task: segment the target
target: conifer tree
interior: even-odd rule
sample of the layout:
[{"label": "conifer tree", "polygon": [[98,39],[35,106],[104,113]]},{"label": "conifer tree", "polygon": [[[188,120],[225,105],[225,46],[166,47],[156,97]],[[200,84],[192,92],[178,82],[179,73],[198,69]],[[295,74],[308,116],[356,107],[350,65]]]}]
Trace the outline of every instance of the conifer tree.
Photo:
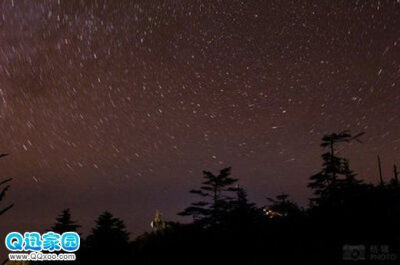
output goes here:
[{"label": "conifer tree", "polygon": [[352,186],[363,183],[361,182],[363,181],[356,178],[357,174],[353,171],[350,168],[349,164],[349,160],[345,158],[342,162],[342,173],[345,177],[344,181],[344,185],[348,186]]},{"label": "conifer tree", "polygon": [[245,189],[241,187],[237,186],[236,190],[237,196],[236,201],[233,203],[237,205],[237,207],[253,207],[256,205],[253,203],[249,203],[248,199],[248,195]]},{"label": "conifer tree", "polygon": [[313,205],[318,205],[325,202],[332,202],[332,196],[334,196],[343,183],[343,179],[350,181],[355,181],[355,176],[349,168],[348,160],[337,156],[336,151],[337,145],[344,143],[348,143],[352,141],[356,141],[361,142],[357,139],[365,133],[360,133],[354,136],[353,136],[347,131],[323,136],[321,145],[320,146],[329,150],[322,154],[323,164],[322,170],[309,178],[311,182],[308,185],[314,192],[315,197],[310,200]]},{"label": "conifer tree", "polygon": [[70,232],[76,232],[78,228],[82,227],[76,223],[78,222],[72,220],[70,210],[69,208],[65,208],[61,213],[56,219],[56,223],[51,227],[52,231],[59,233]]},{"label": "conifer tree", "polygon": [[96,221],[96,226],[92,229],[92,233],[87,238],[86,243],[87,251],[85,254],[85,259],[89,259],[88,264],[127,264],[127,260],[129,255],[129,234],[124,223],[121,219],[114,217],[111,213],[106,211],[100,215]]},{"label": "conifer tree", "polygon": [[120,219],[113,216],[110,212],[106,211],[100,215],[96,221],[96,226],[92,230],[92,234],[88,236],[88,241],[93,241],[93,243],[98,244],[104,241],[104,243],[109,244],[111,241],[114,244],[124,244],[128,242],[129,238],[129,234],[126,229],[124,222]]},{"label": "conifer tree", "polygon": [[203,171],[203,176],[204,180],[202,183],[203,185],[197,190],[191,190],[190,192],[198,195],[205,198],[208,198],[212,201],[199,201],[193,203],[182,212],[178,215],[187,216],[192,216],[196,220],[202,220],[210,219],[214,222],[218,220],[224,212],[228,211],[231,205],[230,203],[233,198],[229,196],[227,196],[226,192],[233,192],[237,189],[231,186],[238,181],[237,179],[230,177],[231,171],[231,167],[221,169],[219,174],[215,175],[208,171]]}]

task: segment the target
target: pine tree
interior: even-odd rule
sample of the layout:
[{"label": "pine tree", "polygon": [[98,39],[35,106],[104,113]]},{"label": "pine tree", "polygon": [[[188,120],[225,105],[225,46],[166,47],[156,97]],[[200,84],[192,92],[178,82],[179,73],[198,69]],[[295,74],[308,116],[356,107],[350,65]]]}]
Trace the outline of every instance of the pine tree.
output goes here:
[{"label": "pine tree", "polygon": [[196,220],[209,220],[212,222],[218,222],[218,221],[223,213],[229,210],[230,204],[233,198],[226,195],[227,192],[231,192],[236,191],[236,188],[233,188],[232,185],[237,182],[237,179],[230,177],[231,171],[231,167],[221,169],[219,175],[215,175],[208,171],[203,171],[203,175],[204,181],[202,182],[203,186],[202,186],[197,190],[191,190],[190,192],[198,195],[202,197],[211,199],[211,202],[207,201],[199,201],[193,203],[182,212],[178,215],[187,216],[192,216]]},{"label": "pine tree", "polygon": [[356,178],[357,174],[353,171],[350,168],[349,164],[349,160],[345,158],[345,159],[342,160],[342,172],[341,172],[345,177],[344,181],[344,185],[348,186],[352,186],[357,185],[362,183],[362,180],[360,180]]},{"label": "pine tree", "polygon": [[307,186],[314,190],[314,194],[316,197],[311,199],[311,203],[315,205],[328,202],[332,202],[332,198],[336,193],[338,189],[342,184],[342,179],[338,178],[341,176],[349,181],[354,181],[355,175],[350,171],[347,159],[336,156],[336,148],[339,143],[348,143],[354,140],[360,142],[358,138],[365,133],[360,133],[354,136],[352,136],[347,130],[337,134],[335,133],[329,135],[325,135],[322,139],[321,148],[328,148],[328,151],[322,154],[323,164],[322,170],[309,178],[311,182]]},{"label": "pine tree", "polygon": [[56,219],[56,223],[51,227],[52,231],[59,233],[70,232],[76,232],[78,228],[82,227],[76,223],[78,222],[72,220],[71,217],[70,209],[68,208],[66,209],[64,209],[61,213]]},{"label": "pine tree", "polygon": [[96,221],[96,227],[92,229],[92,234],[88,236],[88,241],[94,243],[92,244],[97,244],[102,245],[102,243],[109,244],[123,245],[129,241],[129,234],[126,230],[126,228],[124,223],[121,219],[114,217],[110,212],[106,211],[100,215]]},{"label": "pine tree", "polygon": [[252,213],[252,214],[262,210],[257,208],[255,203],[249,202],[248,198],[248,194],[244,188],[237,185],[235,189],[236,191],[236,198],[230,202],[231,205],[230,210],[240,212],[245,215]]},{"label": "pine tree", "polygon": [[244,188],[237,186],[236,189],[237,197],[235,202],[233,203],[239,207],[253,207],[256,205],[253,203],[249,203],[248,199],[248,195]]},{"label": "pine tree", "polygon": [[87,238],[86,242],[87,252],[84,259],[89,259],[89,264],[126,264],[129,252],[128,250],[129,246],[129,234],[126,230],[126,226],[122,220],[113,216],[111,213],[106,211],[100,215],[96,221],[96,226],[92,229],[92,233]]},{"label": "pine tree", "polygon": [[252,228],[260,222],[264,220],[264,215],[262,209],[259,208],[253,203],[248,200],[248,196],[246,190],[238,185],[231,191],[236,190],[236,198],[229,201],[230,206],[228,211],[223,214],[221,219],[221,223],[225,229],[233,229],[233,231],[240,231],[240,233],[246,233],[247,229]]}]

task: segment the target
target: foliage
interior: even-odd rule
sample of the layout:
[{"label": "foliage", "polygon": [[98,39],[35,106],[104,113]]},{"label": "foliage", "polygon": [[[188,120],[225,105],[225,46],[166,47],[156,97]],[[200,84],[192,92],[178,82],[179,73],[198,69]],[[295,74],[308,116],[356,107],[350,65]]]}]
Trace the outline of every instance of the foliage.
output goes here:
[{"label": "foliage", "polygon": [[120,219],[115,217],[109,212],[106,211],[100,215],[96,221],[96,226],[92,229],[92,233],[87,237],[82,254],[83,264],[126,264],[129,253],[129,234],[126,230],[124,222]]},{"label": "foliage", "polygon": [[189,191],[192,193],[201,196],[201,197],[211,199],[211,201],[205,201],[205,200],[194,202],[182,212],[178,215],[187,216],[192,216],[194,220],[201,221],[205,221],[213,223],[218,222],[224,213],[224,212],[228,211],[231,205],[230,202],[233,198],[226,194],[237,190],[231,186],[238,181],[237,179],[230,177],[231,172],[231,168],[229,167],[221,170],[217,176],[208,171],[203,171],[203,176],[204,180],[200,189]]},{"label": "foliage", "polygon": [[[10,186],[8,183],[12,181],[12,178],[9,178],[2,181],[0,181],[0,203],[4,198],[5,196],[7,191],[9,190]],[[9,210],[15,205],[13,204],[9,204],[9,205],[1,209],[0,210],[0,215],[2,215]],[[0,154],[0,158],[7,156],[9,154]]]},{"label": "foliage", "polygon": [[53,231],[61,234],[65,232],[73,231],[77,231],[77,229],[81,227],[81,226],[77,224],[77,222],[72,220],[70,210],[69,208],[65,209],[61,212],[61,213],[56,219],[56,223],[51,227],[51,231]]},{"label": "foliage", "polygon": [[[357,141],[360,134],[353,136],[347,132],[323,136],[321,146],[325,151],[322,155],[323,163],[321,171],[311,177],[309,186],[314,192],[311,207],[305,209],[301,208],[284,193],[268,199],[270,203],[266,209],[275,215],[265,215],[264,209],[249,201],[246,190],[237,184],[238,179],[230,177],[231,168],[222,169],[217,176],[204,170],[202,186],[198,189],[189,191],[205,199],[193,203],[180,214],[193,217],[195,222],[183,224],[175,222],[165,222],[161,229],[145,233],[129,243],[129,235],[122,220],[107,212],[100,215],[92,232],[84,242],[82,249],[78,256],[77,264],[189,264],[193,265],[214,264],[319,264],[342,264],[342,247],[347,244],[354,245],[376,246],[389,245],[392,251],[400,248],[400,192],[397,167],[393,166],[393,178],[388,182],[380,181],[378,185],[364,183],[351,168],[348,159],[338,156],[337,149],[339,144]],[[68,226],[79,227],[72,221],[68,210],[64,210],[57,219],[57,223],[53,228]],[[156,223],[163,222],[158,213],[155,219]]]},{"label": "foliage", "polygon": [[342,143],[348,143],[354,141],[359,141],[359,137],[364,134],[362,133],[352,136],[347,130],[340,133],[331,133],[333,134],[323,136],[320,146],[325,149],[328,148],[326,152],[321,155],[323,162],[323,166],[321,171],[311,176],[309,185],[307,186],[314,190],[315,197],[310,199],[312,206],[319,206],[324,205],[330,207],[335,205],[338,200],[336,197],[340,192],[343,185],[348,186],[352,186],[361,182],[354,177],[356,176],[350,169],[348,160],[345,158],[337,156],[336,147]]}]

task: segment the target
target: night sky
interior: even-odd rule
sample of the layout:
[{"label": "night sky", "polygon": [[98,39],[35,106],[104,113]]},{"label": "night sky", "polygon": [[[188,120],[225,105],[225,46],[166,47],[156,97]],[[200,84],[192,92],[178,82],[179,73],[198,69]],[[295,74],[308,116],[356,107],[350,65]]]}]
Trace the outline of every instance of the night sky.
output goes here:
[{"label": "night sky", "polygon": [[129,231],[135,236],[147,229],[156,209],[160,210],[168,220],[178,220],[176,214],[196,198],[187,192],[200,185],[203,170],[215,171],[231,165],[233,174],[248,191],[251,199],[262,205],[267,203],[265,197],[285,192],[302,205],[306,205],[310,192],[306,187],[309,176],[317,172],[321,165],[319,141],[324,134],[348,129],[355,133],[365,131],[362,144],[341,145],[340,154],[349,158],[353,169],[367,182],[377,182],[376,155],[381,156],[385,178],[389,180],[393,163],[400,164],[400,3],[396,1],[190,1],[14,1],[0,2],[0,152],[11,154],[0,160],[1,178],[14,177],[6,202],[15,202],[15,207],[0,219],[1,239],[5,232],[42,230],[51,226],[55,217],[63,208],[70,207],[73,215],[84,227],[85,236],[98,215],[106,209],[125,220]]}]

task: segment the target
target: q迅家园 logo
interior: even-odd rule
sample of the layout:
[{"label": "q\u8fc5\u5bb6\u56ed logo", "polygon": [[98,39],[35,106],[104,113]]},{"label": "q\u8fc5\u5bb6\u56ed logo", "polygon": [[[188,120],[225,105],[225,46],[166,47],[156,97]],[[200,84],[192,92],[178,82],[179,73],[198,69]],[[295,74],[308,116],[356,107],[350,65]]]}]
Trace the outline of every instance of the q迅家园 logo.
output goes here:
[{"label": "q\u8fc5\u5bb6\u56ed logo", "polygon": [[13,251],[47,251],[51,252],[58,251],[74,252],[78,250],[80,246],[80,238],[78,233],[74,232],[66,232],[61,234],[53,232],[48,232],[41,235],[40,233],[36,232],[25,232],[23,236],[21,233],[16,232],[12,232],[7,235],[5,240],[5,244],[8,250]]}]

